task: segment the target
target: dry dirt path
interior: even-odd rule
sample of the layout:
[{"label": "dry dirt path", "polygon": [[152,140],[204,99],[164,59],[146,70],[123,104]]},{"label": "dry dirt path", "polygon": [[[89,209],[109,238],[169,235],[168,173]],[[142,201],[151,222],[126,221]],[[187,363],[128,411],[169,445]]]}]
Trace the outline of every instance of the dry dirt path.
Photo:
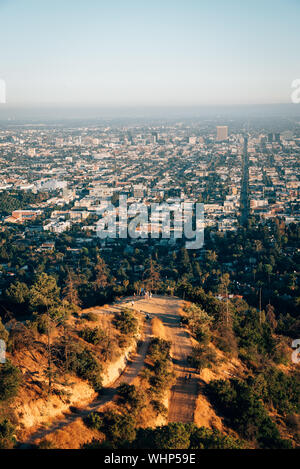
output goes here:
[{"label": "dry dirt path", "polygon": [[[183,301],[177,298],[157,296],[153,296],[150,300],[138,297],[134,299],[134,305],[132,306],[131,299],[124,300],[108,308],[113,310],[111,311],[127,306],[143,313],[149,313],[152,317],[156,316],[160,318],[164,325],[167,338],[172,342],[172,346],[171,353],[176,374],[176,381],[171,390],[168,419],[171,422],[193,422],[195,405],[197,396],[197,381],[195,377],[187,380],[184,377],[193,371],[188,368],[187,359],[187,355],[190,354],[192,345],[188,334],[184,329],[180,327],[179,318],[179,310],[183,305]],[[100,397],[96,400],[92,402],[83,409],[78,409],[77,413],[66,413],[63,418],[56,419],[47,425],[43,425],[34,432],[22,447],[32,444],[37,440],[45,438],[47,435],[65,427],[77,419],[87,416],[90,412],[98,410],[114,398],[116,392],[116,388],[122,383],[126,383],[130,384],[142,369],[151,336],[151,329],[150,322],[145,322],[144,338],[137,352],[130,360],[124,371],[121,375],[111,386],[104,389]],[[97,309],[95,312],[101,314],[101,310]],[[107,307],[103,310],[107,312]]]},{"label": "dry dirt path", "polygon": [[[180,327],[179,316],[179,311],[185,302],[177,298],[156,296],[149,300],[140,300],[135,303],[134,307],[135,309],[144,311],[160,318],[164,325],[167,338],[172,342],[172,347],[171,351],[176,377],[176,381],[171,390],[169,405],[168,422],[180,422],[184,423],[193,422],[194,418],[194,413],[198,391],[198,381],[193,371],[189,366],[187,360],[187,356],[191,354],[192,348],[191,340],[187,331]],[[191,374],[191,378],[185,379]]]}]

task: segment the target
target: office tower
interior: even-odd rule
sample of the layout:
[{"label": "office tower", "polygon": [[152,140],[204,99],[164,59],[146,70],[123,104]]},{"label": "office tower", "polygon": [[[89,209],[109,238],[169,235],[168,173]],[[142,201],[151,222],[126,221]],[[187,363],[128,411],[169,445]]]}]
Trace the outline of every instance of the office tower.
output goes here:
[{"label": "office tower", "polygon": [[228,137],[228,126],[217,126],[217,140],[219,141],[226,140]]},{"label": "office tower", "polygon": [[152,143],[157,143],[158,137],[158,133],[153,131],[152,133],[151,131],[152,139]]},{"label": "office tower", "polygon": [[280,133],[275,133],[274,136],[275,141],[279,143],[281,141],[280,137]]},{"label": "office tower", "polygon": [[273,142],[273,133],[268,133],[268,141],[269,143]]}]

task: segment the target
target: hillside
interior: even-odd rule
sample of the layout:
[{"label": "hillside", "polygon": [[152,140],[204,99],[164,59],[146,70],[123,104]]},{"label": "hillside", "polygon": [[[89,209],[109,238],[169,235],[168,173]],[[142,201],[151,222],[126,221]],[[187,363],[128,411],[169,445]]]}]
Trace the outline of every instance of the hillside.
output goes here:
[{"label": "hillside", "polygon": [[[1,418],[10,417],[16,425],[16,435],[19,442],[24,442],[39,428],[47,427],[54,419],[64,419],[67,414],[79,408],[83,408],[95,400],[103,386],[108,386],[117,379],[124,370],[129,357],[135,352],[143,327],[140,315],[132,316],[125,304],[121,309],[117,304],[112,308],[105,307],[83,310],[68,315],[62,323],[56,324],[52,320],[49,329],[50,352],[49,349],[47,323],[43,323],[34,320],[23,323],[12,321],[5,326],[10,330],[7,349],[7,363],[1,366],[14,366],[18,373],[18,389],[15,397],[0,402]],[[51,370],[49,366],[49,355],[51,359]]]},{"label": "hillside", "polygon": [[[34,323],[10,324],[10,331],[8,360],[21,372],[20,383],[14,396],[1,405],[2,417],[9,417],[16,426],[16,437],[19,444],[37,444],[62,448],[76,448],[112,437],[106,433],[107,425],[129,425],[136,445],[154,444],[151,439],[160,428],[171,428],[176,432],[179,423],[183,425],[180,431],[187,431],[187,424],[193,423],[200,433],[197,438],[204,441],[203,431],[212,432],[205,436],[210,442],[200,444],[239,446],[248,448],[291,445],[296,448],[299,444],[299,387],[297,387],[298,366],[285,362],[289,352],[283,339],[272,332],[271,337],[284,352],[281,361],[260,358],[259,363],[251,347],[240,347],[242,340],[227,323],[225,328],[214,321],[213,316],[200,305],[173,297],[156,296],[149,299],[137,297],[133,303],[129,298],[111,305],[71,313],[63,325],[53,327],[51,331],[51,390],[49,376],[48,334],[39,330]],[[140,441],[142,429],[152,428],[149,443]],[[232,322],[237,306],[232,303],[228,306]],[[134,353],[139,339],[138,353]],[[187,433],[187,439],[195,437]],[[31,340],[23,340],[29,335]],[[255,420],[251,421],[251,413]]]}]

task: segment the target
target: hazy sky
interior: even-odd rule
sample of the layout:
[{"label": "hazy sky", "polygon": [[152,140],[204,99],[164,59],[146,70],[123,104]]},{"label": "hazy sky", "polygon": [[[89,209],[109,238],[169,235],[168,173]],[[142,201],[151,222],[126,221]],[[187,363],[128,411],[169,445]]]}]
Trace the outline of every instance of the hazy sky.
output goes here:
[{"label": "hazy sky", "polygon": [[153,105],[180,105],[266,103],[290,102],[292,80],[300,77],[300,0],[75,0],[0,0],[0,77],[6,81],[8,104],[89,104],[122,106]]}]

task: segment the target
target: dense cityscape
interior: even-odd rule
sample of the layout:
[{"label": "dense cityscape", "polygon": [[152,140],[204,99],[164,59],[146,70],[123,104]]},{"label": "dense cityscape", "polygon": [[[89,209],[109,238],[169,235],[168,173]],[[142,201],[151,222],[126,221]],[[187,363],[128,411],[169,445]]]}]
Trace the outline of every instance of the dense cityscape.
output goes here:
[{"label": "dense cityscape", "polygon": [[[300,171],[298,163],[300,150],[300,124],[294,121],[289,130],[278,120],[272,132],[268,123],[260,129],[236,120],[227,125],[201,120],[117,124],[108,122],[70,127],[66,125],[4,124],[0,134],[0,187],[1,233],[0,266],[2,337],[8,339],[7,351],[19,365],[9,370],[18,383],[7,394],[15,395],[20,387],[27,407],[43,400],[43,394],[68,393],[79,408],[84,404],[66,378],[70,373],[86,383],[84,402],[94,401],[93,393],[99,393],[97,407],[101,409],[101,400],[109,399],[105,386],[116,374],[116,367],[140,336],[148,347],[145,373],[150,365],[149,388],[126,379],[116,390],[119,403],[123,399],[132,410],[142,412],[135,422],[121,422],[127,433],[129,425],[143,428],[143,403],[129,401],[138,392],[149,402],[151,427],[159,419],[170,422],[203,423],[208,404],[201,401],[207,393],[216,413],[204,426],[216,433],[204,436],[212,441],[204,443],[203,424],[196,444],[214,447],[286,447],[298,445],[296,408],[299,397],[296,391],[296,365],[291,361],[292,343],[299,336],[299,259]],[[143,205],[148,210],[153,203],[170,205],[175,211],[187,203],[203,206],[204,244],[196,249],[186,249],[185,236],[162,236],[162,219],[150,217],[145,226],[136,225],[135,236],[99,236],[99,222],[116,209],[116,224],[121,226],[120,200],[125,196],[129,207]],[[270,380],[274,389],[265,392],[288,392],[277,409],[280,434],[271,419],[267,425],[272,429],[262,431],[256,420],[268,420],[267,414],[248,409],[256,418],[245,426],[233,419],[234,408],[228,409],[232,422],[225,421],[218,424],[222,381],[214,388],[209,378],[204,395],[198,391],[199,382],[211,368],[216,378],[232,376],[232,386],[240,385],[240,379],[254,381],[246,390],[257,400],[257,380]],[[55,447],[55,431],[37,430],[41,423],[54,421],[61,407],[72,409],[61,396],[59,403],[49,402],[49,417],[23,417],[27,412],[16,396],[12,406],[20,446]],[[181,357],[183,365],[171,365],[169,351],[165,362],[161,362],[164,353],[179,340],[165,315],[174,301],[181,312],[181,326],[188,329],[192,342]],[[105,425],[117,425],[115,411],[108,411],[104,420],[92,413],[84,425],[97,431]],[[45,363],[37,367],[25,357],[34,350]],[[159,443],[145,443],[142,434],[134,432],[137,448]],[[147,332],[149,319],[155,338],[148,344]],[[128,444],[125,436],[111,442],[118,447]],[[144,356],[130,359],[131,367],[144,360]],[[89,444],[85,429],[83,438],[76,445]],[[163,366],[158,377],[153,360]],[[287,375],[278,370],[283,366],[294,371]],[[61,437],[58,447],[72,447]],[[169,423],[169,430],[175,434],[181,429]],[[84,353],[90,354],[87,363],[80,365]],[[186,393],[186,405],[181,404],[180,393]],[[88,322],[100,320],[100,325],[91,328]],[[226,371],[220,371],[221,362],[228,363]],[[20,369],[24,378],[17,378]],[[153,236],[153,224],[158,235]],[[269,406],[270,395],[264,405]]]},{"label": "dense cityscape", "polygon": [[[2,221],[6,223],[21,223],[29,219],[42,218],[44,222],[39,224],[46,231],[61,233],[81,222],[87,221],[81,229],[91,231],[95,230],[95,221],[91,223],[91,216],[99,211],[99,205],[112,197],[117,198],[120,193],[128,196],[128,203],[163,201],[170,203],[187,201],[204,203],[205,226],[212,227],[221,232],[236,231],[240,212],[240,199],[244,159],[244,132],[230,134],[227,139],[228,126],[218,126],[216,131],[207,129],[203,126],[188,126],[180,122],[160,127],[88,128],[64,129],[41,129],[3,130],[0,135],[1,155],[1,173],[0,190],[15,193],[49,194],[39,203],[30,203],[22,210],[12,211]],[[247,195],[252,215],[257,215],[264,223],[279,216],[288,224],[299,221],[299,168],[298,164],[300,137],[287,130],[284,134],[256,132],[248,136],[247,161],[249,191]]]}]

